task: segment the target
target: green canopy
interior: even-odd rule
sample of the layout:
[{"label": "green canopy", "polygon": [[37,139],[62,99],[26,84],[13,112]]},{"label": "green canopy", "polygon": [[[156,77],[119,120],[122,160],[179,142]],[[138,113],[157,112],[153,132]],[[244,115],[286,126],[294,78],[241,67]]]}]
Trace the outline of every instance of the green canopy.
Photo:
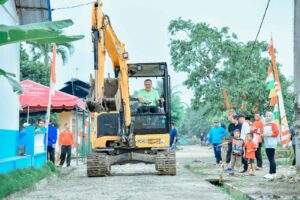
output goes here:
[{"label": "green canopy", "polygon": [[61,29],[71,26],[73,24],[72,20],[64,20],[58,21],[35,23],[18,26],[14,26],[0,25],[0,46],[13,43],[25,41],[32,41],[40,43],[55,43],[59,44],[62,43],[71,42],[82,39],[85,36],[81,35],[71,36],[62,35]]}]

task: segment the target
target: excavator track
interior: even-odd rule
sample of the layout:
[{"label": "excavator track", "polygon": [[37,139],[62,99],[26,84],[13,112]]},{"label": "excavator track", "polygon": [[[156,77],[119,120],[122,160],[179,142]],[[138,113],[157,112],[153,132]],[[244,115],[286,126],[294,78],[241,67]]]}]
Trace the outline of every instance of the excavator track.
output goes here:
[{"label": "excavator track", "polygon": [[175,151],[166,151],[158,153],[155,164],[156,170],[157,170],[159,175],[176,175],[176,155]]},{"label": "excavator track", "polygon": [[108,175],[110,171],[109,170],[110,167],[107,164],[107,155],[105,154],[95,153],[95,152],[88,155],[87,160],[87,176],[90,177],[99,177]]}]

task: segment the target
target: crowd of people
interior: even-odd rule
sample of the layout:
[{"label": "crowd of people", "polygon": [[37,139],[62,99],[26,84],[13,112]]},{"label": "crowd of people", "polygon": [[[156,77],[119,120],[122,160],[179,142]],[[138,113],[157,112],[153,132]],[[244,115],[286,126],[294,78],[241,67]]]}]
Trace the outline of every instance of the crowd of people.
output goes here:
[{"label": "crowd of people", "polygon": [[[73,133],[71,132],[69,124],[67,123],[64,124],[64,128],[59,132],[58,130],[53,123],[50,122],[48,126],[48,138],[46,142],[46,136],[47,130],[46,126],[45,121],[41,120],[39,124],[37,129],[35,129],[35,134],[43,134],[44,140],[43,144],[47,153],[47,159],[55,164],[56,164],[56,161],[58,167],[62,167],[64,164],[66,159],[66,166],[70,168],[71,162],[71,154],[72,146],[75,147],[76,143],[74,139]],[[59,162],[58,160],[57,162],[55,158],[56,150],[60,156],[59,157]],[[31,124],[26,123],[22,126],[25,128]],[[58,141],[58,146],[57,144]]]},{"label": "crowd of people", "polygon": [[[220,125],[220,120],[214,120],[214,125],[210,130],[208,137],[208,141],[213,146],[216,162],[216,163],[221,165],[225,171],[232,175],[238,176],[242,174],[246,176],[249,175],[255,175],[255,170],[261,170],[263,166],[262,151],[263,142],[269,165],[269,173],[263,177],[267,179],[272,179],[276,177],[276,168],[275,151],[277,147],[279,131],[278,125],[274,122],[274,117],[272,112],[267,112],[263,121],[261,114],[257,112],[253,115],[255,119],[251,120],[242,114],[239,115],[233,112],[229,112],[227,116],[230,123],[228,127],[228,131],[226,131],[225,127]],[[293,130],[291,130],[292,135],[293,137]]]}]

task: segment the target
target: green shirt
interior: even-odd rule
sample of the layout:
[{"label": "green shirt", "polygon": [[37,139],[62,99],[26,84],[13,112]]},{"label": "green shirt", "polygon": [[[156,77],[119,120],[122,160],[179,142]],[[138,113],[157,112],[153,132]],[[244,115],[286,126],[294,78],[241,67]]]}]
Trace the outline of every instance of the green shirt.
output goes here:
[{"label": "green shirt", "polygon": [[141,89],[138,93],[138,97],[147,102],[151,102],[152,103],[148,106],[156,106],[159,99],[159,95],[157,91],[156,90],[152,88],[151,91],[146,91],[145,89]]},{"label": "green shirt", "polygon": [[35,130],[35,134],[46,134],[47,130],[44,126],[43,128],[39,128]]}]

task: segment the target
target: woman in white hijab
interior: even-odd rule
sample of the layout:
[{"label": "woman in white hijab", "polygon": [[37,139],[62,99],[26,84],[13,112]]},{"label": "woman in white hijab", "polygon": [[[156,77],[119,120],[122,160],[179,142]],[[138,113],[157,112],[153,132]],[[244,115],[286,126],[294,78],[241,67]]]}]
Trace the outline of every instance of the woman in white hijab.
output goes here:
[{"label": "woman in white hijab", "polygon": [[267,156],[269,161],[269,174],[265,175],[264,178],[268,179],[272,179],[276,177],[276,169],[275,154],[275,150],[277,146],[277,137],[279,133],[278,127],[276,123],[275,124],[273,119],[274,117],[272,112],[267,112],[264,126],[263,130],[263,134],[266,151]]}]

